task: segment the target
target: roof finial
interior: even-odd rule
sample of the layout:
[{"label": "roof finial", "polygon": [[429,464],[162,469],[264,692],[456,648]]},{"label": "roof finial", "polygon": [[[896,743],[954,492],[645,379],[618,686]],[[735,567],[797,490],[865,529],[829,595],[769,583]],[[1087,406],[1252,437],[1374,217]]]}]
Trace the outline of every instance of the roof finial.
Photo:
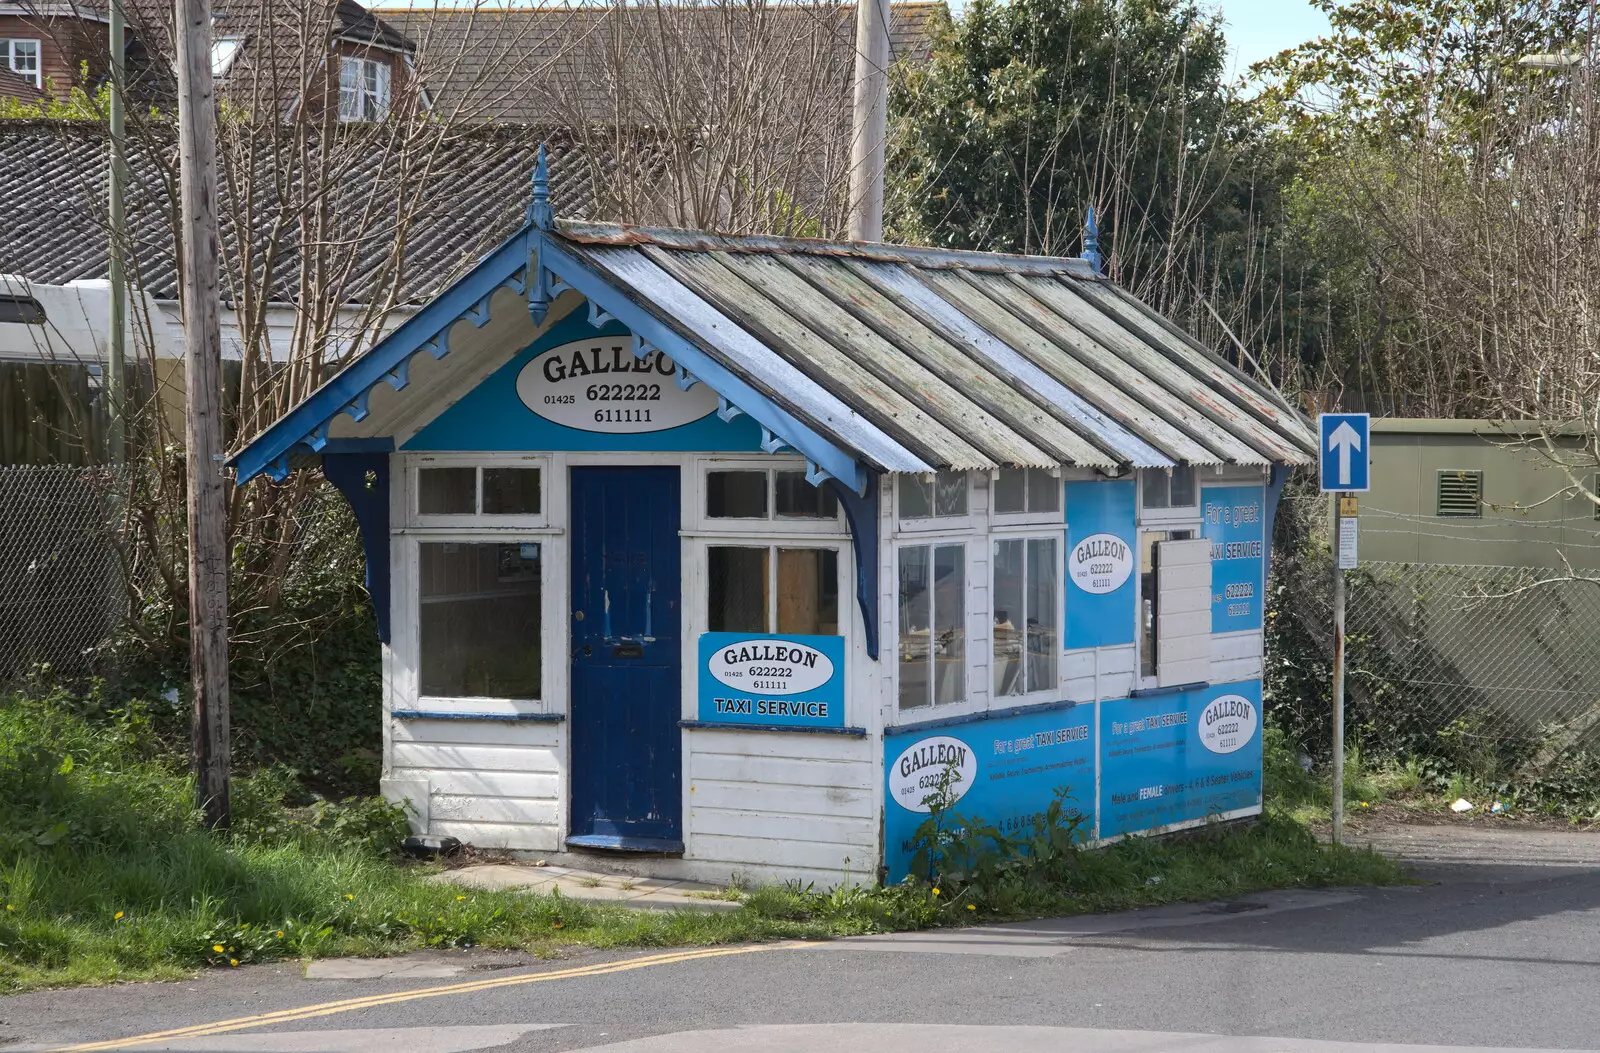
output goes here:
[{"label": "roof finial", "polygon": [[532,197],[528,215],[529,222],[539,230],[548,231],[552,229],[554,217],[550,197],[549,177],[545,146],[542,142],[538,150],[536,166],[532,174]]},{"label": "roof finial", "polygon": [[1100,251],[1099,244],[1099,233],[1093,205],[1088,207],[1083,240],[1083,259],[1088,261],[1096,274],[1103,274],[1104,258]]}]

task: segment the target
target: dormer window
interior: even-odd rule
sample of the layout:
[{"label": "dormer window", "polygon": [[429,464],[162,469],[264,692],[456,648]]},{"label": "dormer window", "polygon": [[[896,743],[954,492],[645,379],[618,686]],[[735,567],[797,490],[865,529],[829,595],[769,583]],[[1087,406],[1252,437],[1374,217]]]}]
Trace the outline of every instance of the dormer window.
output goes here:
[{"label": "dormer window", "polygon": [[214,40],[212,47],[212,56],[211,61],[213,77],[220,78],[226,75],[241,51],[244,41],[242,37],[219,37]]},{"label": "dormer window", "polygon": [[0,62],[13,73],[27,81],[37,88],[42,88],[42,77],[40,65],[40,40],[34,39],[0,38]]},{"label": "dormer window", "polygon": [[340,57],[340,120],[345,121],[381,121],[388,115],[390,107],[390,68],[386,63],[364,58]]}]

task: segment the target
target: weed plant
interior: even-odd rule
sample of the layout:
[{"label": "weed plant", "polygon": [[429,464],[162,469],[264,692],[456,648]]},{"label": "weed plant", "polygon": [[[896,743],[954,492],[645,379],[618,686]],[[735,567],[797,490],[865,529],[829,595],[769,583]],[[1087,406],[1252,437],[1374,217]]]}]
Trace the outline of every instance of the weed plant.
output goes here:
[{"label": "weed plant", "polygon": [[193,969],[342,954],[386,954],[420,948],[517,947],[551,955],[564,946],[673,946],[862,934],[1042,914],[1063,914],[1223,896],[1271,887],[1389,882],[1399,878],[1393,865],[1372,854],[1328,849],[1292,820],[1270,816],[1252,827],[1211,828],[1184,840],[1129,840],[1097,852],[1078,847],[1081,824],[1060,800],[1027,836],[1009,839],[943,805],[920,832],[919,877],[884,887],[865,886],[847,873],[831,892],[796,885],[728,891],[744,905],[729,913],[653,913],[524,893],[471,891],[429,879],[432,868],[401,865],[393,857],[405,817],[378,799],[288,807],[283,800],[298,785],[293,772],[272,768],[235,780],[235,827],[225,836],[204,831],[193,805],[193,784],[138,706],[108,707],[97,695],[0,697],[0,896],[0,990],[184,976]]}]

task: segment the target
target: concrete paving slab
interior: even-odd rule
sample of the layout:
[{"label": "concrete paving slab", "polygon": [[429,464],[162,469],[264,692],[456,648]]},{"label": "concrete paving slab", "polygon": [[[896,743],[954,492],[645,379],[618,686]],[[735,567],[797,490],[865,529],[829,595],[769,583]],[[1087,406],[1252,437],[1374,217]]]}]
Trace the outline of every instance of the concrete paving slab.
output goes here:
[{"label": "concrete paving slab", "polygon": [[535,866],[495,863],[456,868],[431,875],[430,880],[486,890],[525,890],[541,894],[557,891],[564,897],[581,902],[610,903],[642,909],[661,909],[721,912],[739,909],[740,902],[714,897],[723,892],[718,886],[685,880],[579,870],[567,867]]}]

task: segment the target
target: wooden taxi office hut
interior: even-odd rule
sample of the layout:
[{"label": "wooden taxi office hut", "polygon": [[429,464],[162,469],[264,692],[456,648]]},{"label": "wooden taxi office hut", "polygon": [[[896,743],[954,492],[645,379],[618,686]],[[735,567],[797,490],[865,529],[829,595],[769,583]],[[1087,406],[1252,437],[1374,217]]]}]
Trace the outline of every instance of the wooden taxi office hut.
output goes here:
[{"label": "wooden taxi office hut", "polygon": [[[555,222],[541,162],[526,224],[451,287],[233,457],[241,483],[263,473],[280,480],[310,457],[348,498],[360,523],[384,653],[384,793],[410,804],[418,828],[485,846],[550,853],[570,849],[656,852],[655,871],[723,881],[731,873],[832,882],[894,866],[891,735],[1070,709],[1138,689],[1203,682],[1212,642],[1180,615],[1129,601],[1114,630],[1072,651],[1067,484],[1108,485],[1123,493],[1137,472],[1172,499],[1193,500],[1197,472],[1245,481],[1274,496],[1284,466],[1303,463],[1315,446],[1295,411],[1078,261]],[[826,682],[758,681],[783,667],[721,643],[811,647],[826,660]],[[1259,611],[1253,643],[1231,644],[1259,680]],[[1133,596],[1128,529],[1116,596]],[[746,689],[754,682],[786,688],[792,705]],[[1079,800],[1098,809],[1098,759]]]}]

